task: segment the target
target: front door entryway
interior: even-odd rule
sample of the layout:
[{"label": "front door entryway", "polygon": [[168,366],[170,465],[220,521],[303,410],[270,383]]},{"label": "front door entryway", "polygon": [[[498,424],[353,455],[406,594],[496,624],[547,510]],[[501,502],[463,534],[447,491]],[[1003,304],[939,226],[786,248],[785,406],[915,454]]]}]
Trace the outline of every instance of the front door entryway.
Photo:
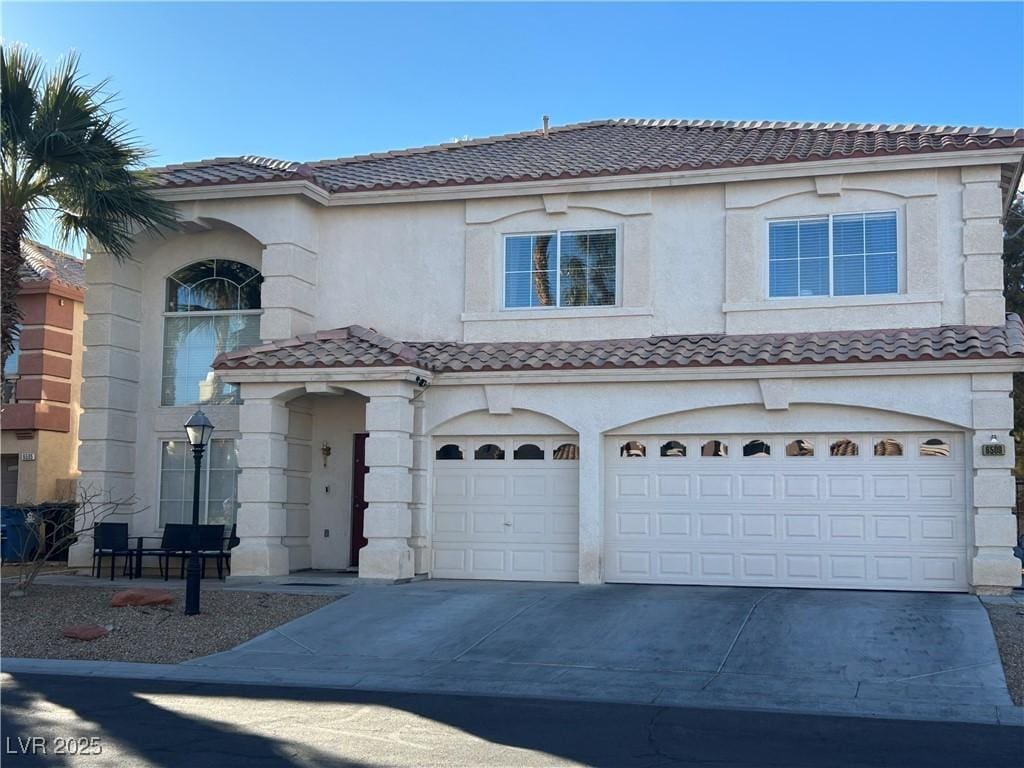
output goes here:
[{"label": "front door entryway", "polygon": [[365,459],[365,445],[368,434],[364,433],[356,433],[353,437],[352,488],[352,524],[350,554],[350,567],[358,566],[360,549],[368,543],[363,531],[365,512],[367,505],[364,496],[365,475],[369,472]]},{"label": "front door entryway", "polygon": [[4,506],[16,504],[18,488],[19,456],[16,454],[4,454],[2,457],[2,465],[0,465],[0,482],[2,482],[2,487],[0,487],[0,497]]}]

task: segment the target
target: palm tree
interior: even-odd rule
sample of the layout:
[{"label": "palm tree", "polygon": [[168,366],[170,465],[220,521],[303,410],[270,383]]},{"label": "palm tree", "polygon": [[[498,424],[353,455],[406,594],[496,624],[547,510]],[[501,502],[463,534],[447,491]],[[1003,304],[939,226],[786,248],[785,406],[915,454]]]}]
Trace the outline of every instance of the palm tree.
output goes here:
[{"label": "palm tree", "polygon": [[140,166],[148,154],[110,107],[112,97],[105,94],[106,81],[94,86],[83,85],[78,56],[70,53],[48,74],[40,57],[20,44],[0,45],[0,210],[0,257],[0,273],[2,300],[2,361],[13,351],[21,316],[15,301],[20,287],[21,237],[39,226],[40,214],[52,213],[64,243],[78,236],[87,236],[120,261],[129,255],[134,234],[141,230],[156,230],[174,225],[175,217],[173,206],[150,195]]}]

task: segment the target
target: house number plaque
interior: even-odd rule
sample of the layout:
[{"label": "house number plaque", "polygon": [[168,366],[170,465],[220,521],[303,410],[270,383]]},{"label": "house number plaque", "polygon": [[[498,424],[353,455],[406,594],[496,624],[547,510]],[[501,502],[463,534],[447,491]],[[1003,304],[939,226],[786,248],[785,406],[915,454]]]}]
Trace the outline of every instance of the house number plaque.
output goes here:
[{"label": "house number plaque", "polygon": [[1001,444],[985,443],[987,444],[982,444],[981,449],[982,456],[990,457],[1001,456],[1005,456],[1005,445]]}]

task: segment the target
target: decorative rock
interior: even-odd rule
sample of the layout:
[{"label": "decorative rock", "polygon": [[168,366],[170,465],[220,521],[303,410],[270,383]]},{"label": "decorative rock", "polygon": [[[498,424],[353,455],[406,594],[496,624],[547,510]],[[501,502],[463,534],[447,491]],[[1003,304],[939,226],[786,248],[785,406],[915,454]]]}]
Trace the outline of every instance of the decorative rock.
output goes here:
[{"label": "decorative rock", "polygon": [[84,641],[91,641],[107,635],[110,632],[105,627],[95,624],[82,624],[80,625],[74,625],[64,628],[63,635],[68,638]]},{"label": "decorative rock", "polygon": [[173,604],[174,598],[170,593],[164,590],[152,588],[134,588],[117,592],[112,596],[111,607],[163,605]]}]

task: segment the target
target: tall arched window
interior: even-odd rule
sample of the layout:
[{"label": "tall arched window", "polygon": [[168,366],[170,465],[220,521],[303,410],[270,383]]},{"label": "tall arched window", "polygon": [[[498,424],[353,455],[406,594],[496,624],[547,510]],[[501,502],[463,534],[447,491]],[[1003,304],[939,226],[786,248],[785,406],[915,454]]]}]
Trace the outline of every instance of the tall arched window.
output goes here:
[{"label": "tall arched window", "polygon": [[167,278],[164,330],[162,405],[185,405],[201,403],[237,403],[237,386],[224,383],[214,377],[211,365],[217,354],[259,342],[261,274],[255,268],[238,262],[215,259],[188,264]]}]

